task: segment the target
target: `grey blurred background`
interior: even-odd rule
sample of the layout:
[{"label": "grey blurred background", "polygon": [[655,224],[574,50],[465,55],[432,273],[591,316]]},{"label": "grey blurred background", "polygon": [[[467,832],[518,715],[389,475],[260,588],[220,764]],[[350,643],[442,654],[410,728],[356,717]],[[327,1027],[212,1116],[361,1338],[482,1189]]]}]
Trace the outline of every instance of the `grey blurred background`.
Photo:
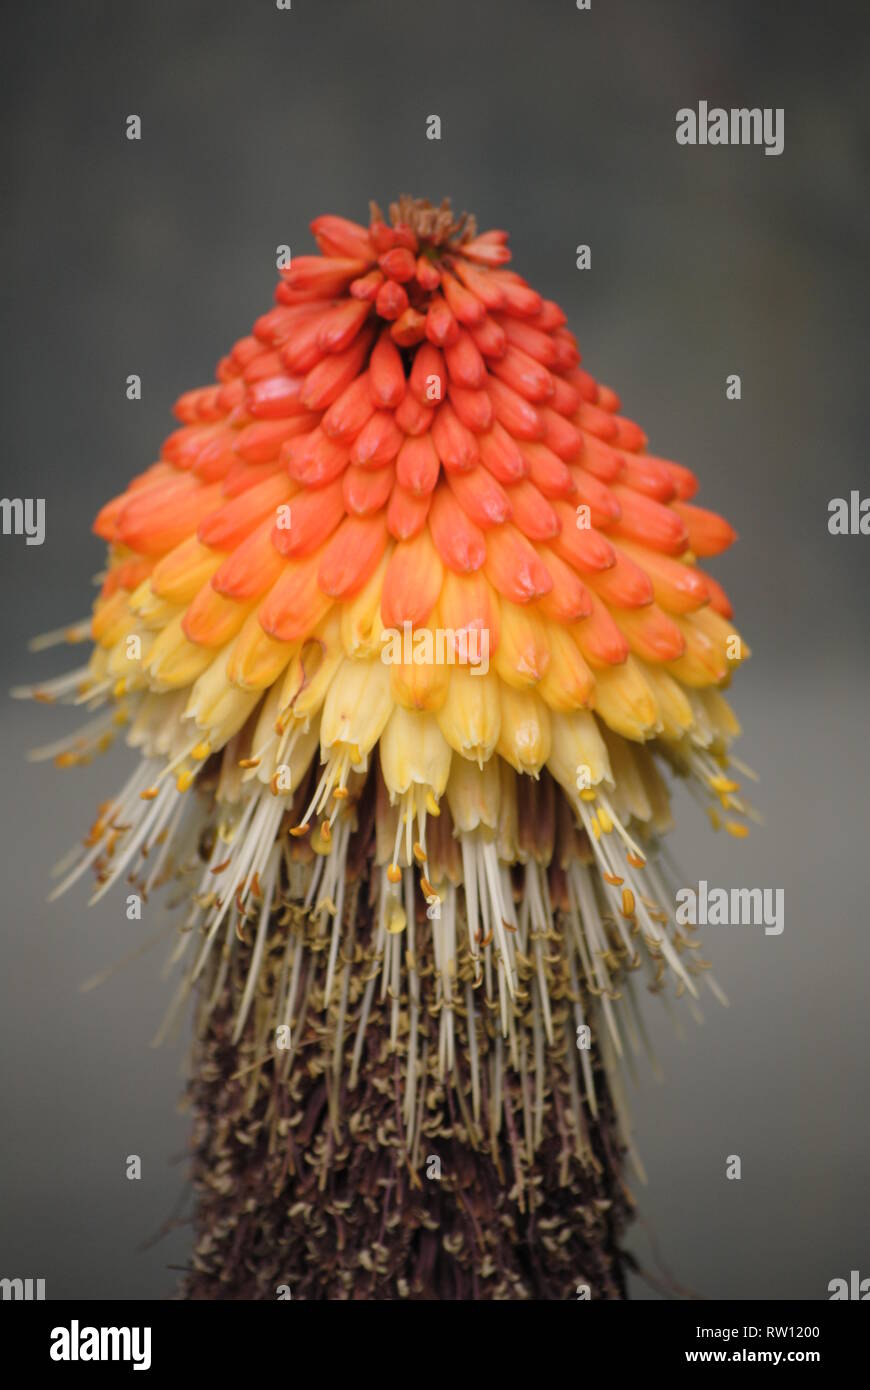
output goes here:
[{"label": "grey blurred background", "polygon": [[[708,928],[705,945],[732,1003],[677,1040],[653,999],[646,1012],[666,1077],[658,1086],[643,1065],[631,1101],[650,1186],[633,1185],[641,1216],[629,1243],[644,1267],[706,1298],[826,1298],[829,1279],[869,1270],[867,1048],[868,537],[830,537],[827,501],[870,486],[867,453],[868,18],[865,4],[598,0],[583,14],[571,0],[297,1],[284,13],[270,0],[17,4],[3,14],[3,220],[3,495],[46,498],[48,532],[42,548],[0,536],[0,664],[4,687],[67,669],[69,653],[27,654],[27,637],[87,614],[103,548],[88,531],[97,508],[154,459],[179,391],[211,380],[215,361],[271,302],[277,244],[311,251],[308,220],[326,210],[365,220],[368,202],[411,192],[475,212],[480,225],[509,228],[517,269],[567,308],[590,370],[616,388],[659,452],[691,465],[703,480],[700,500],[733,520],[741,543],[716,564],[754,654],[732,691],[767,824],[743,844],[711,833],[684,799],[672,848],[690,880],[785,889],[786,926],[779,938],[748,927]],[[5,904],[0,1021],[0,1276],[46,1277],[48,1297],[165,1297],[189,1248],[184,1228],[148,1245],[183,1197],[186,1119],[175,1111],[185,1048],[148,1048],[172,989],[160,976],[163,945],[83,997],[80,982],[147,940],[162,919],[127,923],[120,891],[88,911],[85,888],[46,906],[47,868],[81,835],[95,806],[125,776],[130,754],[64,774],[25,762],[25,749],[75,726],[73,713],[4,703],[0,858]],[[712,105],[784,107],[785,152],[676,145],[675,111],[704,99]],[[725,400],[725,376],[742,375],[742,401]],[[143,1157],[143,1181],[126,1181],[126,1155]],[[592,246],[592,271],[576,271],[574,247]],[[126,401],[125,378],[140,373],[144,399]],[[124,138],[128,114],[142,116],[142,142]],[[742,1156],[742,1181],[725,1181],[728,1154]],[[440,144],[424,138],[430,113],[445,124]],[[661,1296],[647,1281],[631,1280],[635,1298]]]}]

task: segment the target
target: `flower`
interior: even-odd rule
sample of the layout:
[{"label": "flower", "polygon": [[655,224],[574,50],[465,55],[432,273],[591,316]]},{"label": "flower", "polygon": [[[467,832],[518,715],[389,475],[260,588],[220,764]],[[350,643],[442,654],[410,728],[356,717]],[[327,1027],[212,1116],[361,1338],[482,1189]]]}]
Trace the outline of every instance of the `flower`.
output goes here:
[{"label": "flower", "polygon": [[[326,215],[311,224],[321,254],[295,257],[280,279],[275,304],[218,364],[216,383],[182,395],[159,459],[99,512],[94,529],[110,549],[94,617],[66,635],[95,643],[87,666],[29,693],[101,712],[55,756],[63,766],[86,760],[122,727],[141,758],[123,790],[102,808],[58,893],[92,867],[99,897],[124,875],[145,896],[172,875],[189,884],[189,909],[177,955],[190,957],[175,1006],[201,981],[199,1028],[210,1060],[247,1048],[251,1092],[218,1143],[213,1110],[202,1143],[211,1163],[242,1112],[287,1138],[269,1069],[302,1105],[306,1074],[321,1083],[329,1117],[309,1160],[326,1186],[366,1076],[387,1087],[386,1146],[400,1149],[412,1184],[420,1181],[431,1105],[454,1137],[512,1167],[511,1212],[536,1210],[536,1163],[568,1189],[591,1164],[618,1169],[614,1149],[630,1142],[618,1078],[636,970],[653,991],[719,992],[692,938],[671,919],[672,890],[657,847],[671,820],[665,769],[685,779],[715,825],[741,837],[747,817],[728,748],[739,727],[721,691],[746,653],[722,587],[698,564],[734,541],[729,524],[693,502],[698,483],[689,469],[648,452],[646,435],[584,367],[563,312],[508,268],[507,235],[405,197],[384,217],[374,204],[369,227]],[[480,1250],[463,1266],[479,1287],[525,1290],[522,1275]],[[617,1115],[611,1152],[596,1157],[589,1124],[606,1132],[612,1099]],[[414,1279],[386,1261],[393,1282]]]}]

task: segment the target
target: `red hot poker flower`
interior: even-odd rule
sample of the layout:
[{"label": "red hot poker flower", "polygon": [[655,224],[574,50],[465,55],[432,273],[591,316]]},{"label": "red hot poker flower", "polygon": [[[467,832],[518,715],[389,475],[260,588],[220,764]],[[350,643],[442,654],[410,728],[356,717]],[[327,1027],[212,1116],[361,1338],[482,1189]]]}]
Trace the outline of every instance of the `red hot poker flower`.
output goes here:
[{"label": "red hot poker flower", "polygon": [[[277,287],[275,304],[218,364],[216,382],[180,396],[160,458],[99,512],[94,529],[109,547],[106,576],[88,630],[95,647],[85,668],[30,693],[83,703],[99,713],[56,757],[64,765],[86,760],[122,726],[141,759],[123,790],[102,808],[59,892],[93,867],[99,897],[125,876],[144,896],[173,873],[190,885],[184,989],[201,982],[198,1110],[204,1212],[198,1266],[205,1282],[230,1278],[214,1229],[234,1225],[207,1175],[233,1147],[242,1120],[271,1135],[261,1160],[272,1184],[259,1227],[302,1263],[319,1191],[354,1174],[372,1200],[398,1162],[414,1184],[439,1131],[455,1162],[440,1219],[451,1225],[449,1271],[426,1264],[426,1214],[410,1221],[420,1240],[390,1257],[369,1251],[374,1297],[449,1288],[552,1290],[578,1271],[545,1244],[524,1267],[466,1206],[473,1154],[488,1153],[481,1218],[511,1229],[518,1250],[541,1203],[559,1228],[559,1194],[613,1201],[619,1139],[628,1144],[617,1073],[632,1019],[621,1000],[639,969],[652,989],[695,995],[710,975],[669,913],[672,896],[655,850],[671,819],[664,767],[688,778],[716,825],[742,837],[747,811],[728,766],[736,722],[720,691],[746,653],[722,589],[698,563],[731,545],[732,527],[693,501],[698,485],[689,469],[648,452],[646,435],[584,367],[563,312],[508,268],[507,235],[405,197],[384,217],[374,204],[369,228],[331,215],[311,223],[321,254],[296,257]],[[619,1291],[614,1259],[570,1231],[563,1250],[591,1261],[607,1297]],[[311,1295],[344,1296],[354,1285],[324,1256],[323,1270],[298,1274]],[[268,1259],[252,1266],[247,1297],[281,1275]],[[293,1172],[300,1195],[296,1218],[273,1203]],[[604,1187],[590,1177],[596,1125],[606,1150]],[[247,1092],[209,1087],[251,1065]],[[307,1143],[293,1142],[285,1117],[300,1104]]]}]

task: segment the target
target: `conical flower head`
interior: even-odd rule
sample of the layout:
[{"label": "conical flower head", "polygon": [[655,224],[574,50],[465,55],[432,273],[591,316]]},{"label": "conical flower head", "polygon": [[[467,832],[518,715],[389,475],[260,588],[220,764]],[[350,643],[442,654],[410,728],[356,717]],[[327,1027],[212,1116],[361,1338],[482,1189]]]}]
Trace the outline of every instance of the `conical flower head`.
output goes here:
[{"label": "conical flower head", "polygon": [[[704,694],[724,683],[740,653],[724,594],[694,559],[719,552],[734,538],[728,524],[690,503],[697,484],[688,470],[647,453],[644,432],[619,414],[619,398],[584,371],[563,314],[509,270],[505,233],[476,234],[449,213],[403,199],[388,227],[375,208],[370,229],[326,216],[312,224],[323,255],[296,258],[276,291],[277,303],[218,365],[218,385],[186,393],[175,408],[184,425],[166,440],[159,461],[102,511],[94,529],[112,545],[111,566],[93,627],[106,667],[96,660],[96,678],[117,678],[117,691],[191,692],[184,713],[214,752],[239,733],[266,691],[274,704],[251,753],[271,779],[285,736],[323,711],[324,788],[342,791],[349,769],[363,770],[377,742],[392,801],[419,786],[440,802],[456,755],[482,766],[494,757],[535,778],[546,765],[571,795],[590,709],[613,734],[640,743],[659,735],[676,744],[721,706]],[[126,652],[135,628],[143,650],[135,673]],[[602,749],[585,765],[608,781]],[[318,661],[316,692],[310,689],[310,660]],[[306,683],[300,722],[296,684]]]},{"label": "conical flower head", "polygon": [[[536,1087],[528,1160],[542,1141],[554,1091],[563,1088],[576,1119],[570,1143],[583,1150],[582,1102],[596,1112],[592,1066],[574,1036],[587,1027],[605,1063],[623,1052],[616,998],[641,966],[653,987],[696,993],[703,967],[670,917],[671,892],[654,855],[657,836],[671,824],[663,766],[691,779],[716,824],[742,836],[745,809],[728,769],[728,744],[738,727],[720,691],[745,653],[723,590],[699,563],[731,544],[732,527],[693,501],[698,484],[689,469],[649,452],[645,432],[622,414],[618,396],[586,371],[563,312],[508,268],[507,235],[406,197],[366,227],[329,215],[311,223],[320,254],[295,257],[277,287],[274,305],[218,364],[216,383],[182,395],[160,459],[99,513],[94,529],[109,545],[108,570],[89,630],[96,646],[87,669],[39,692],[108,708],[59,760],[81,761],[124,722],[143,759],[122,793],[103,809],[67,882],[95,864],[101,892],[126,872],[146,891],[172,871],[193,874],[189,924],[200,931],[186,983],[206,974],[218,999],[233,952],[249,949],[234,1005],[236,1039],[256,1013],[257,1047],[273,1049],[276,1026],[306,1027],[316,1005],[325,1066],[356,1083],[374,1034],[401,1063],[405,1143],[417,1145],[426,1076],[466,1089],[468,1126],[499,1134],[505,1073]],[[257,984],[267,979],[271,1008],[252,1012]]]}]

